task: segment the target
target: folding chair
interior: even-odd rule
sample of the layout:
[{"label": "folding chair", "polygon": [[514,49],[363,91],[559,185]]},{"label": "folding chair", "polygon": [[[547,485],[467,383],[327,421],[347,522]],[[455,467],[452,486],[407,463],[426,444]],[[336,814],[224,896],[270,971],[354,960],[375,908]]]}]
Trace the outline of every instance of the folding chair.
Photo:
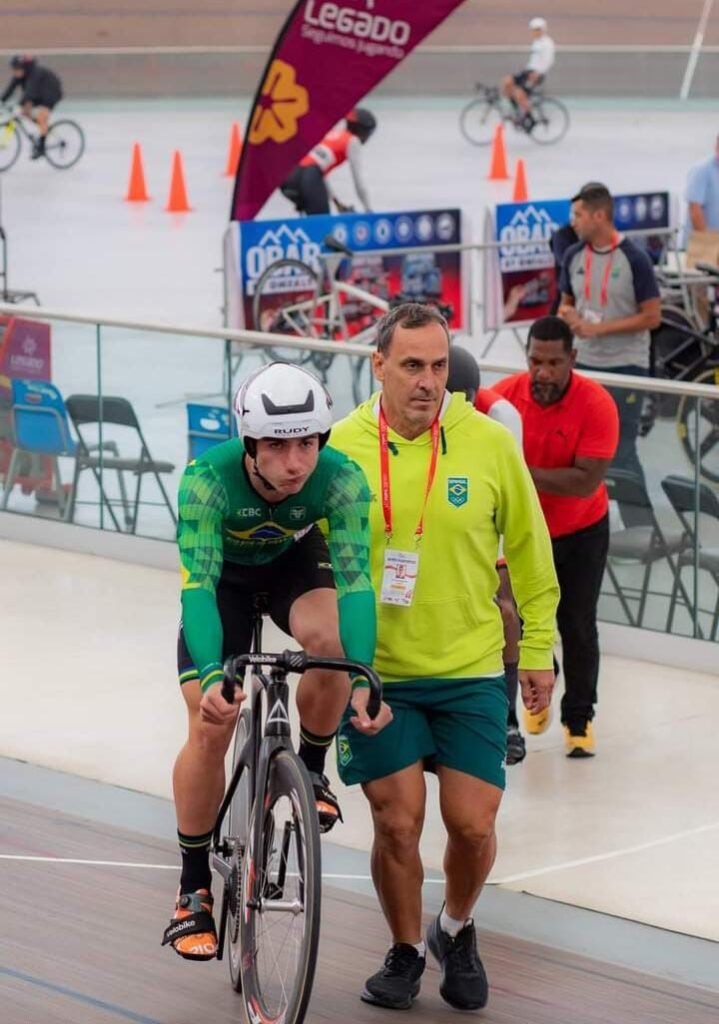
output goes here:
[{"label": "folding chair", "polygon": [[215,445],[229,439],[231,435],[229,413],[226,407],[190,403],[186,405],[188,428],[188,462],[198,458]]},{"label": "folding chair", "polygon": [[[661,485],[681,523],[687,536],[688,548],[679,555],[679,572],[689,564],[709,573],[718,589],[713,610],[710,639],[715,641],[719,628],[719,547],[702,546],[695,528],[695,515],[704,515],[719,521],[719,497],[707,484],[700,483],[697,491],[694,479],[671,474],[662,480]],[[670,610],[670,621],[672,620],[677,600],[678,589],[675,585]]]},{"label": "folding chair", "polygon": [[[688,539],[684,531],[671,531],[663,530],[657,519],[650,499],[642,480],[633,472],[612,467],[607,473],[606,482],[610,500],[616,501],[620,506],[635,505],[646,510],[649,518],[649,524],[621,529],[610,534],[609,549],[606,572],[630,626],[642,627],[646,607],[647,597],[654,592],[649,589],[653,566],[659,562],[666,561],[671,571],[673,580],[672,593],[658,595],[671,598],[679,592],[687,608],[691,609],[691,603],[682,582],[676,558],[688,544]],[[619,582],[612,561],[613,557],[635,561],[645,568],[640,586],[630,586]],[[673,616],[673,608],[670,604],[666,630],[668,632]],[[629,605],[629,600],[638,601],[638,607],[635,615]]]},{"label": "folding chair", "polygon": [[[128,532],[136,533],[143,479],[148,475],[153,476],[174,524],[178,522],[175,512],[161,478],[161,474],[171,474],[175,468],[174,463],[153,459],[138,419],[130,402],[123,397],[76,394],[68,397],[66,401],[67,409],[78,436],[83,459],[92,463],[97,470],[106,469],[135,474],[137,481],[131,508],[121,485],[121,492]],[[139,454],[132,457],[121,457],[116,441],[110,442],[103,437],[103,448],[109,443],[115,444],[115,456],[102,458],[91,455],[94,445],[89,443],[87,428],[95,424],[104,431],[107,426],[127,427],[138,444]]]}]

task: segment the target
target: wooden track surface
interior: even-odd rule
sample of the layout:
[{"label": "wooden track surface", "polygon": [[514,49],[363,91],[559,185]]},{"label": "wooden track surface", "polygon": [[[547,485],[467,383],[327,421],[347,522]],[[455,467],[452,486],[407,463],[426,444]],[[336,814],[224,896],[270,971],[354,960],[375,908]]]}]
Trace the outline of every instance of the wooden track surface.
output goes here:
[{"label": "wooden track surface", "polygon": [[[140,1024],[238,1024],[243,1020],[240,1001],[229,986],[224,963],[187,964],[159,944],[172,905],[176,881],[175,871],[0,860],[4,909],[0,943],[0,1020],[21,1024],[109,1024],[128,1020]],[[491,984],[490,1006],[476,1018],[486,1024],[713,1024],[719,1019],[719,993],[687,987],[537,945],[482,932],[481,947]],[[354,1024],[388,1021],[386,1012],[363,1004],[357,997],[365,977],[376,970],[387,945],[386,928],[374,900],[325,887],[320,964],[307,1024],[335,1024],[340,1017]],[[0,800],[0,854],[45,857],[64,857],[150,864],[174,864],[177,854],[172,844],[11,800]],[[438,971],[433,963],[425,975],[422,992],[408,1020],[448,1024],[459,1018],[438,996]]]}]

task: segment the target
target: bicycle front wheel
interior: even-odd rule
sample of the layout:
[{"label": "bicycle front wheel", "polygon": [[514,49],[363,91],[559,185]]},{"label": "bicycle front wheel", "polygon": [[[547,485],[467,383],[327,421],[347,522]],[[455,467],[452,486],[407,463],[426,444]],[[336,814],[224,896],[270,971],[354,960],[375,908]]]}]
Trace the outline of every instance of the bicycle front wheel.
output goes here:
[{"label": "bicycle front wheel", "polygon": [[[232,984],[236,991],[241,991],[241,975],[240,924],[242,900],[241,887],[242,862],[248,844],[250,811],[253,781],[251,775],[251,769],[248,765],[244,770],[230,805],[228,817],[228,838],[232,846],[231,871],[230,877],[226,884],[228,902],[227,941],[228,964]],[[232,766],[234,771],[241,753],[251,733],[251,713],[249,709],[243,709],[239,716],[235,737]]]},{"label": "bicycle front wheel", "polygon": [[254,813],[263,815],[260,829],[252,821],[249,847],[244,857],[240,930],[242,989],[248,1020],[274,1024],[302,1024],[308,1007],[315,973],[320,929],[321,869],[320,835],[313,791],[305,768],[293,751],[285,749],[278,752],[271,761],[266,792],[256,796]]},{"label": "bicycle front wheel", "polygon": [[0,172],[8,170],[17,160],[20,152],[21,144],[20,133],[14,120],[8,120],[0,124]]},{"label": "bicycle front wheel", "polygon": [[[253,328],[259,331],[285,335],[293,338],[318,337],[317,307],[318,275],[308,264],[296,259],[284,259],[271,264],[257,280],[252,304]],[[311,361],[313,352],[306,350],[273,346],[267,352],[275,359],[301,364]]]},{"label": "bicycle front wheel", "polygon": [[493,140],[496,129],[503,121],[501,113],[497,106],[480,97],[469,102],[460,113],[460,128],[465,139],[474,145],[481,146],[489,145]]},{"label": "bicycle front wheel", "polygon": [[533,140],[542,146],[558,142],[568,131],[570,121],[568,109],[558,100],[548,97],[534,99],[533,112],[535,122],[530,133]]},{"label": "bicycle front wheel", "polygon": [[48,130],[45,143],[45,155],[49,163],[57,169],[67,169],[77,163],[85,150],[85,140],[83,131],[77,123],[71,120],[59,120],[51,125]]},{"label": "bicycle front wheel", "polygon": [[[682,447],[692,466],[696,465],[698,453],[700,475],[713,483],[719,482],[719,389],[715,400],[697,399],[686,395],[681,398],[677,412],[677,429]],[[693,383],[719,385],[719,366],[705,370],[693,379]]]}]

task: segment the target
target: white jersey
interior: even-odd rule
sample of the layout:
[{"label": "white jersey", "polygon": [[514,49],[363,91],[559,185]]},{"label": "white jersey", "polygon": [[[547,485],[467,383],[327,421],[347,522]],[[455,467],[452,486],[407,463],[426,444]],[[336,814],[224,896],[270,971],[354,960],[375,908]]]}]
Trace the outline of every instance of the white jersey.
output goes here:
[{"label": "white jersey", "polygon": [[555,56],[555,43],[548,34],[544,34],[538,38],[533,40],[528,61],[526,66],[526,70],[535,72],[540,75],[545,76],[554,64]]}]

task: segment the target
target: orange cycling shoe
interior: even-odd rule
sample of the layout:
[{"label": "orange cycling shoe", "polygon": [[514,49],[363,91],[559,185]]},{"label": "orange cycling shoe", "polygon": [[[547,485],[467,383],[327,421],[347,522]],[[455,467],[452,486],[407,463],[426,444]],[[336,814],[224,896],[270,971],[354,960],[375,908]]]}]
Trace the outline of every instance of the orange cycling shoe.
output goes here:
[{"label": "orange cycling shoe", "polygon": [[201,889],[192,893],[178,893],[175,914],[164,934],[162,945],[171,944],[176,953],[185,959],[194,960],[209,960],[217,957],[218,943],[216,929],[212,914],[213,904],[213,897],[207,889]]}]

